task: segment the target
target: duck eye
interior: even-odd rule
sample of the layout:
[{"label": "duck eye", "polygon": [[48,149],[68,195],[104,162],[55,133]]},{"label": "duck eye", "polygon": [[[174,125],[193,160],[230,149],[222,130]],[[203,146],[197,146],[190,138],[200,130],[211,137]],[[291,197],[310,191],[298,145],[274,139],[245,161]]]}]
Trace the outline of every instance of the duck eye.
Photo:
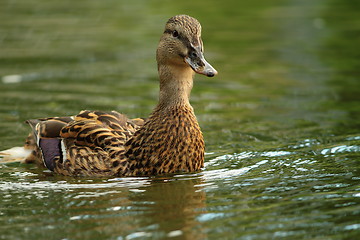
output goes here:
[{"label": "duck eye", "polygon": [[199,56],[194,52],[192,52],[191,55],[192,58],[197,58]]},{"label": "duck eye", "polygon": [[177,31],[175,29],[172,33],[172,36],[176,38],[178,38],[179,35]]}]

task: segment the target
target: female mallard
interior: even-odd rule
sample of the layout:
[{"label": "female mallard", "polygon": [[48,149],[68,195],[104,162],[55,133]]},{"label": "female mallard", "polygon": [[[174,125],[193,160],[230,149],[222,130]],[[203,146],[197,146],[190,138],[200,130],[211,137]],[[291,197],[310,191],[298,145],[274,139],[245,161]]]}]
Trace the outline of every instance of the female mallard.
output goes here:
[{"label": "female mallard", "polygon": [[179,15],[171,18],[167,21],[164,32],[159,43],[156,56],[160,81],[160,87],[159,102],[148,119],[129,119],[125,116],[114,111],[109,113],[94,111],[82,111],[74,117],[60,117],[31,120],[27,121],[34,131],[29,136],[25,148],[32,148],[32,153],[24,160],[28,162],[35,161],[43,162],[48,169],[62,175],[109,176],[143,176],[181,172],[191,172],[196,171],[203,167],[204,157],[204,140],[192,107],[189,102],[189,98],[193,83],[194,72],[212,77],[218,73],[203,57],[203,44],[201,38],[201,25],[196,19],[186,15]]}]

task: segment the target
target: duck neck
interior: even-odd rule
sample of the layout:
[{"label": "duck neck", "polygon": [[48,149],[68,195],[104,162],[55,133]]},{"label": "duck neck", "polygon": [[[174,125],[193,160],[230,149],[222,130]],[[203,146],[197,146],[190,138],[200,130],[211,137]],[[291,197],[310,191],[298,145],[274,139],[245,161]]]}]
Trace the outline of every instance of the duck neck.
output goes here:
[{"label": "duck neck", "polygon": [[159,71],[160,85],[159,102],[158,107],[165,109],[169,107],[180,106],[190,106],[189,99],[191,91],[193,84],[193,79],[194,73],[192,69],[188,66],[168,65],[159,65],[158,68]]}]

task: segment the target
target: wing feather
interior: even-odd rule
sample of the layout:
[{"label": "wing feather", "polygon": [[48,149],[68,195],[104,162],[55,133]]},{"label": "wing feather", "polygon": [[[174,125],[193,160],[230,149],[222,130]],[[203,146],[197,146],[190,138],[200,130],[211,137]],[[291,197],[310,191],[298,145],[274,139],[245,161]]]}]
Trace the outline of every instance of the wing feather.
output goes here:
[{"label": "wing feather", "polygon": [[[110,112],[91,111],[85,110],[73,117],[63,117],[36,119],[27,121],[33,130],[33,141],[39,143],[34,148],[33,159],[40,155],[46,166],[51,170],[64,175],[79,175],[98,176],[114,175],[123,171],[124,172],[128,164],[124,155],[125,149],[124,145],[144,123],[144,119],[129,119],[124,115],[114,111]],[[57,146],[56,141],[44,140],[45,139],[59,139],[59,143]],[[39,146],[40,139],[43,139],[40,144]],[[52,151],[51,153],[43,151]]]}]

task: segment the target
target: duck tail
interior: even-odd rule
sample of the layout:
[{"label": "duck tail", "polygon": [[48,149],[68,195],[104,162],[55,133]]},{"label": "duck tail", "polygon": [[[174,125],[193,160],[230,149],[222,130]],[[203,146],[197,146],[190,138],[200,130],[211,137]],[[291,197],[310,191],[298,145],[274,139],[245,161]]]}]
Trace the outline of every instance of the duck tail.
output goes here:
[{"label": "duck tail", "polygon": [[36,162],[36,150],[37,148],[34,133],[30,133],[26,139],[24,146],[20,147],[12,147],[12,148],[1,151],[0,152],[0,163],[12,163],[16,162],[25,163],[29,163]]},{"label": "duck tail", "polygon": [[0,151],[0,164],[7,163],[14,163],[16,162],[25,163],[28,158],[32,155],[32,150],[25,147],[25,146],[23,147],[14,147],[6,150]]},{"label": "duck tail", "polygon": [[57,118],[37,119],[26,120],[26,123],[29,124],[32,129],[31,133],[28,136],[23,147],[14,147],[0,152],[0,163],[10,163],[14,162],[27,163],[35,163],[39,165],[43,165],[50,170],[53,171],[55,167],[55,160],[59,158],[61,159],[66,156],[65,147],[63,140],[60,136],[60,129],[73,119],[70,117],[60,117],[62,118],[55,117]]}]

